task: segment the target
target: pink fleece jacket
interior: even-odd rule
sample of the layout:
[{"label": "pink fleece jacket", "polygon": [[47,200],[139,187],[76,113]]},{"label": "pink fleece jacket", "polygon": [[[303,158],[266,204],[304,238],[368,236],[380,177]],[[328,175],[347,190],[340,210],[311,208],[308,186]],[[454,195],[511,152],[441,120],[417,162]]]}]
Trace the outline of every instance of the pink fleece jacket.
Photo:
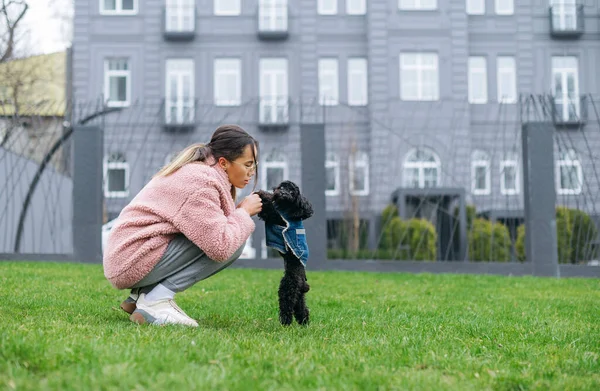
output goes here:
[{"label": "pink fleece jacket", "polygon": [[169,176],[153,178],[133,199],[122,211],[111,231],[104,252],[103,263],[105,276],[116,289],[130,288],[152,270],[164,253],[170,240],[178,233],[182,233],[202,250],[213,260],[221,262],[231,257],[239,247],[243,245],[255,228],[254,222],[246,210],[236,207],[230,192],[231,184],[225,171],[218,165],[212,166],[198,161],[184,166]]}]

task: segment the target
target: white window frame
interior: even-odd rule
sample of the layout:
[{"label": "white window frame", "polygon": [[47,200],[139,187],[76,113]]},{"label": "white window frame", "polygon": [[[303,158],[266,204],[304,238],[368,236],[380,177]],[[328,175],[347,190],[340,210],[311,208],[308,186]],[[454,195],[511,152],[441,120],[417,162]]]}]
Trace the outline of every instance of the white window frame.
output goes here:
[{"label": "white window frame", "polygon": [[[259,122],[264,123],[279,123],[278,118],[280,110],[283,117],[282,119],[286,124],[289,120],[289,66],[287,58],[261,58],[259,61],[259,94],[260,98],[259,117]],[[267,121],[263,121],[265,116],[270,117]],[[283,80],[280,85],[277,81],[279,79]],[[270,110],[268,116],[266,110]]]},{"label": "white window frame", "polygon": [[[470,56],[468,59],[468,100],[470,104],[484,104],[488,103],[488,85],[487,62],[486,57],[480,56]],[[479,79],[484,79],[482,84]],[[476,91],[476,89],[480,89],[480,91]]]},{"label": "white window frame", "polygon": [[366,13],[366,0],[346,0],[346,13],[349,15],[365,15]]},{"label": "white window frame", "polygon": [[[104,196],[107,198],[121,198],[129,196],[130,170],[130,166],[125,157],[126,161],[125,162],[115,161],[109,161],[110,156],[111,154],[104,156],[103,166],[104,184]],[[108,170],[124,170],[124,191],[109,191],[110,188]],[[118,152],[114,154],[125,156],[125,153]]]},{"label": "white window frame", "polygon": [[99,0],[99,11],[101,15],[114,16],[122,16],[135,15],[138,13],[139,7],[138,0],[133,0],[133,10],[123,10],[123,0],[115,0],[115,10],[108,10],[104,8],[105,0]]},{"label": "white window frame", "polygon": [[424,11],[437,10],[438,6],[437,4],[437,0],[433,0],[433,4],[434,5],[423,5],[428,3],[432,0],[398,0],[398,9],[405,11]]},{"label": "white window frame", "polygon": [[341,181],[340,174],[340,162],[337,154],[333,153],[328,153],[325,164],[325,168],[326,172],[331,168],[334,172],[334,189],[327,189],[326,187],[325,194],[327,196],[336,196],[340,194],[340,185]]},{"label": "white window frame", "polygon": [[[517,87],[516,64],[516,60],[514,56],[499,56],[497,59],[497,98],[499,103],[512,104],[517,103]],[[504,92],[501,75],[505,74],[507,78],[510,78],[510,84],[508,93]]]},{"label": "white window frame", "polygon": [[[439,61],[438,54],[433,52],[404,52],[399,55],[400,71],[400,98],[404,101],[435,101],[439,100],[440,91],[439,74]],[[423,89],[423,85],[424,73],[428,71],[433,71],[434,73],[435,91],[433,96],[425,96]],[[411,78],[403,75],[404,72],[413,71],[417,71],[417,78],[416,83],[417,87],[417,91],[415,96],[408,95],[404,88],[407,79]],[[433,65],[425,65],[423,60],[427,57],[431,57],[429,59],[433,59]],[[416,65],[410,64],[405,64],[405,61],[412,57],[413,55]]]},{"label": "white window frame", "polygon": [[[213,0],[213,5],[214,15],[219,16],[237,16],[241,14],[241,0]],[[228,9],[223,6],[230,1],[235,2],[234,8]]]},{"label": "white window frame", "polygon": [[[577,0],[550,0],[550,5],[552,8],[552,15],[554,27],[562,31],[572,31],[576,30],[582,26],[579,26],[578,9],[578,4]],[[567,24],[568,17],[572,18],[573,24],[571,25]]]},{"label": "white window frame", "polygon": [[258,10],[259,26],[259,31],[263,31],[268,32],[272,31],[277,32],[284,32],[288,30],[288,0],[259,0]]},{"label": "white window frame", "polygon": [[[241,60],[238,58],[215,58],[213,62],[214,71],[213,75],[213,94],[214,104],[217,106],[237,106],[241,105]],[[220,96],[221,92],[224,89],[219,86],[219,80],[222,78],[235,78],[235,97],[229,97]]]},{"label": "white window frame", "polygon": [[[551,84],[552,94],[555,104],[562,104],[562,113],[559,113],[562,119],[566,121],[570,118],[569,112],[571,105],[575,108],[575,113],[578,119],[581,115],[581,105],[579,93],[579,62],[577,57],[573,56],[554,56],[551,61],[552,63],[552,79]],[[556,96],[556,91],[555,76],[558,72],[561,76],[561,82],[563,87],[561,96]],[[571,97],[567,88],[568,84],[567,80],[569,74],[573,74],[574,82],[574,90]],[[574,65],[560,65],[559,62],[566,62],[568,61],[572,61]]]},{"label": "white window frame", "polygon": [[[441,161],[437,153],[433,150],[429,148],[414,148],[405,155],[403,169],[403,183],[405,187],[410,187],[413,185],[408,182],[407,170],[411,170],[418,169],[418,188],[425,188],[425,169],[434,168],[436,169],[436,187],[440,187],[442,183],[442,177],[441,172],[442,168]],[[434,162],[428,161],[419,161],[413,162],[408,159],[420,150],[429,154],[434,158]]]},{"label": "white window frame", "polygon": [[[166,0],[165,5],[165,30],[168,32],[194,32],[196,19],[195,0]],[[177,21],[174,26],[171,23],[171,19],[172,13],[175,13]],[[185,25],[186,17],[191,21],[191,25],[189,27]],[[190,10],[192,11],[192,15],[186,15]]]},{"label": "white window frame", "polygon": [[486,0],[466,0],[466,13],[469,15],[484,15],[486,10]]},{"label": "white window frame", "polygon": [[495,0],[495,13],[498,15],[513,15],[514,13],[514,0]]},{"label": "white window frame", "polygon": [[338,0],[316,0],[318,1],[317,10],[319,15],[336,15],[338,12]]},{"label": "white window frame", "polygon": [[289,170],[287,161],[282,153],[278,151],[272,151],[261,164],[261,173],[263,184],[262,188],[270,192],[273,189],[268,188],[268,176],[267,178],[268,169],[283,169],[283,180],[287,180],[289,177]]},{"label": "white window frame", "polygon": [[[349,156],[349,190],[351,195],[356,196],[365,196],[369,194],[369,158],[367,153],[362,151],[357,151]],[[364,170],[365,183],[365,188],[360,190],[354,189],[354,175],[357,170]]]},{"label": "white window frame", "polygon": [[323,106],[335,106],[339,104],[339,62],[337,58],[322,58],[318,60],[319,98],[319,104]]},{"label": "white window frame", "polygon": [[[583,172],[581,162],[577,153],[572,148],[565,152],[559,152],[559,157],[556,163],[556,187],[558,195],[577,195],[581,194],[583,185]],[[572,167],[576,169],[578,182],[578,186],[574,189],[566,188],[562,188],[562,174],[561,169],[564,167]]]},{"label": "white window frame", "polygon": [[[107,107],[129,107],[131,100],[131,76],[132,78],[130,58],[125,57],[111,57],[104,60],[104,94]],[[126,77],[126,101],[114,101],[110,100],[110,77]],[[127,65],[127,70],[110,70],[110,61],[126,61]]]},{"label": "white window frame", "polygon": [[[491,194],[491,164],[489,156],[486,152],[479,150],[475,150],[472,155],[471,165],[472,181],[472,194],[477,195],[487,195]],[[485,170],[485,188],[481,189],[477,188],[477,169],[483,167]]]},{"label": "white window frame", "polygon": [[[184,113],[186,108],[188,108],[192,122],[195,117],[195,61],[192,59],[180,59],[174,58],[172,59],[167,59],[165,65],[165,120],[167,124],[186,124],[190,122],[184,121]],[[184,84],[184,78],[189,76],[191,89],[188,106],[186,106],[183,95]],[[174,75],[177,79],[177,98],[174,103],[170,100],[171,94],[171,86],[170,79]],[[173,105],[177,109],[176,120],[170,118],[171,112],[170,110]]]},{"label": "white window frame", "polygon": [[[366,58],[349,58],[347,64],[347,81],[348,105],[353,106],[364,106],[368,105],[368,63]],[[353,83],[353,75],[360,79],[360,83],[358,86]],[[354,93],[358,90],[358,93]],[[361,89],[363,93],[360,93]]]},{"label": "white window frame", "polygon": [[[515,195],[519,194],[520,190],[520,172],[517,159],[515,154],[515,156],[507,156],[504,160],[500,162],[500,189],[502,195]],[[505,171],[507,167],[514,167],[515,173],[515,189],[506,189],[506,178]]]}]

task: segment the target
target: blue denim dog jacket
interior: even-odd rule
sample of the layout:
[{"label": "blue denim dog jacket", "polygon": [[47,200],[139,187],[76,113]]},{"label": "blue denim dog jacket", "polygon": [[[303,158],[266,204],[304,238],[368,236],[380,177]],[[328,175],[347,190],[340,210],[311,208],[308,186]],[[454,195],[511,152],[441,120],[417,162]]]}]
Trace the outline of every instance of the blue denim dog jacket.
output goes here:
[{"label": "blue denim dog jacket", "polygon": [[286,222],[286,226],[265,223],[266,245],[277,250],[283,254],[291,250],[294,255],[298,258],[305,268],[309,255],[309,250],[306,238],[306,233],[302,220],[291,221],[282,213],[278,211],[282,218]]}]

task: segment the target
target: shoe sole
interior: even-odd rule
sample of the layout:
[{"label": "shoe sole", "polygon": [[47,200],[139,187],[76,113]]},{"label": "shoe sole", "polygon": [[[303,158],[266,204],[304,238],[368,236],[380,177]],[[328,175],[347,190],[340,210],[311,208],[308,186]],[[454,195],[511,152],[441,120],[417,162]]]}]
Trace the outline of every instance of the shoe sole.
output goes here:
[{"label": "shoe sole", "polygon": [[133,322],[141,325],[149,323],[141,312],[137,311],[136,311],[131,314],[130,319]]},{"label": "shoe sole", "polygon": [[[156,323],[156,319],[144,311],[142,310],[135,310],[129,318],[131,321],[140,325],[148,324],[160,326],[165,326],[162,324]],[[180,324],[181,325],[189,327],[198,327],[198,325]]]},{"label": "shoe sole", "polygon": [[127,299],[121,303],[120,307],[121,309],[129,314],[131,314],[137,309],[136,304],[134,300],[129,301],[129,299]]}]

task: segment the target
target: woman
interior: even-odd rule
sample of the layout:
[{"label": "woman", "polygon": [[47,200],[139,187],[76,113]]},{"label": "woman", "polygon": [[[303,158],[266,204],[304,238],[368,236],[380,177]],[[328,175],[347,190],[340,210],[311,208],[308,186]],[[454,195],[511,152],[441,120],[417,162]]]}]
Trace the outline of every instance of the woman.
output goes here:
[{"label": "woman", "polygon": [[208,144],[195,144],[186,148],[169,164],[162,168],[122,211],[108,239],[103,261],[105,276],[116,289],[131,289],[131,294],[121,305],[122,309],[131,314],[130,319],[139,324],[180,324],[195,327],[199,325],[174,303],[174,295],[226,268],[240,256],[246,241],[254,230],[255,225],[251,217],[259,213],[262,207],[258,194],[251,194],[235,207],[235,188],[244,188],[256,173],[258,148],[258,142],[241,128],[234,125],[224,125],[217,128]]}]

